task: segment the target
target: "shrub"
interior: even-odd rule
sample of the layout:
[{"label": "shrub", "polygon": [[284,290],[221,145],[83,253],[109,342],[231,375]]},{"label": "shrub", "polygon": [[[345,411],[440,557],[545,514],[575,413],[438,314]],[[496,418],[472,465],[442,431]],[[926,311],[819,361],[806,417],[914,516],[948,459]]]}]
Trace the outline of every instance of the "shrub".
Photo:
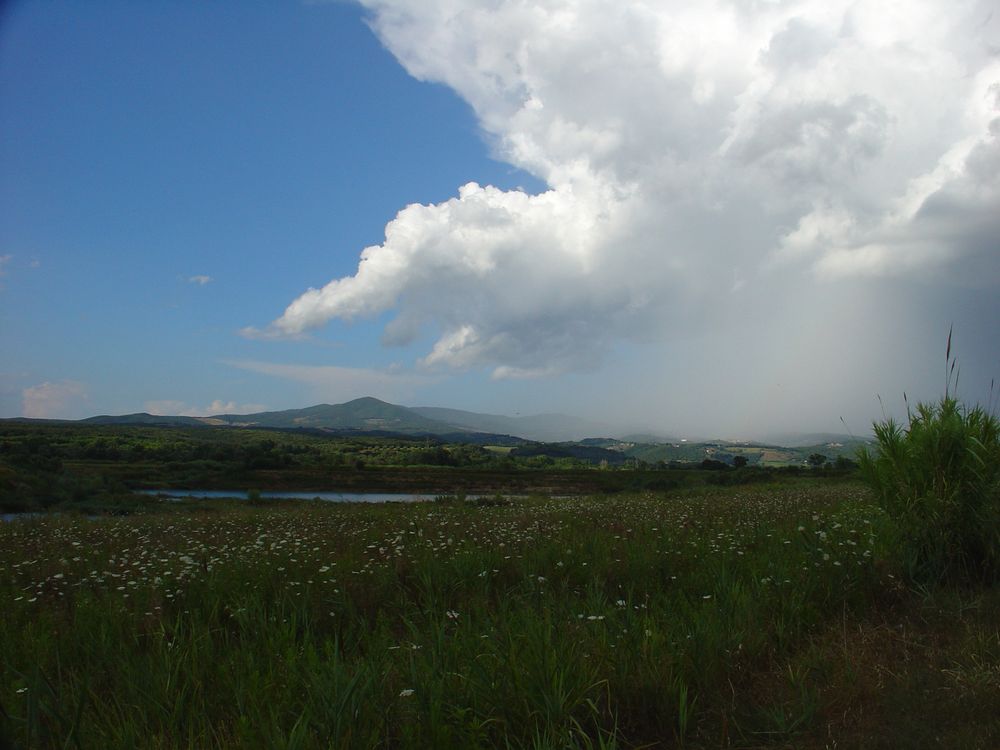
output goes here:
[{"label": "shrub", "polygon": [[931,583],[949,580],[997,580],[1000,576],[1000,420],[982,407],[967,408],[947,392],[937,404],[920,404],[909,413],[906,427],[890,419],[874,424],[877,451],[860,451],[860,470],[875,492],[882,507],[896,521],[905,570],[913,582]]}]

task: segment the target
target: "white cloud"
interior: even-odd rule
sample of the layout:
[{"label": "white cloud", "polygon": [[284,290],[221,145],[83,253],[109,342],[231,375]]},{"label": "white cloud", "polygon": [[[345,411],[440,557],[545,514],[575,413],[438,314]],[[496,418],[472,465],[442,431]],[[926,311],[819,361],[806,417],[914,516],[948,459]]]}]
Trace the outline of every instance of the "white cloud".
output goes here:
[{"label": "white cloud", "polygon": [[390,402],[397,402],[409,399],[416,390],[436,381],[434,377],[403,371],[397,368],[382,370],[329,366],[297,365],[244,360],[235,360],[226,363],[237,368],[308,385],[314,400],[338,403],[365,396],[371,396]]},{"label": "white cloud", "polygon": [[756,283],[773,294],[844,277],[947,273],[953,282],[1000,283],[1000,61],[1000,17],[989,0],[886,2],[845,0],[658,2],[480,0],[363,0],[379,38],[415,78],[447,84],[471,105],[497,156],[545,181],[550,188],[538,196],[469,183],[440,205],[408,205],[387,225],[384,243],[364,249],[357,273],[303,293],[267,328],[244,333],[264,337],[297,337],[328,322],[395,312],[382,337],[386,344],[406,344],[428,330],[439,338],[418,364],[431,369],[490,368],[495,378],[520,378],[593,367],[617,340],[662,337],[708,317],[753,319],[744,297]]},{"label": "white cloud", "polygon": [[22,416],[33,418],[76,418],[83,415],[79,411],[88,399],[87,387],[82,383],[71,380],[53,382],[45,382],[22,389]]},{"label": "white cloud", "polygon": [[202,286],[206,285],[214,280],[213,277],[206,275],[195,275],[188,278],[188,282]]},{"label": "white cloud", "polygon": [[148,413],[156,415],[201,417],[225,414],[245,414],[261,412],[267,410],[263,404],[238,404],[233,401],[224,401],[216,399],[205,407],[191,406],[185,402],[174,400],[154,400],[145,402],[144,409]]}]

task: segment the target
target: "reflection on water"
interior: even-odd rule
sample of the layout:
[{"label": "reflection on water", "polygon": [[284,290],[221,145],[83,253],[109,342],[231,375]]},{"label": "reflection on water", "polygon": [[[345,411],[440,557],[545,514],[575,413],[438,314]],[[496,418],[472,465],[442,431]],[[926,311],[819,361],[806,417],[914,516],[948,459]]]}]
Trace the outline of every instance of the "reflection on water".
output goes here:
[{"label": "reflection on water", "polygon": [[46,514],[35,512],[23,512],[19,513],[4,513],[0,514],[0,522],[7,522],[17,520],[21,520],[39,517]]},{"label": "reflection on water", "polygon": [[[400,502],[405,503],[431,501],[441,497],[447,497],[449,493],[393,493],[357,492],[295,492],[261,491],[254,496],[264,500],[314,500],[345,503],[389,503]],[[141,494],[175,500],[188,499],[230,499],[247,500],[249,492],[242,490],[206,490],[158,489],[137,491]],[[0,513],[0,522],[6,522],[60,514],[58,512],[42,513],[34,512]],[[470,501],[494,495],[471,494],[462,496]],[[87,514],[86,518],[93,519],[100,517]]]},{"label": "reflection on water", "polygon": [[[364,502],[373,503],[430,501],[447,493],[428,494],[424,493],[363,493],[341,492],[293,492],[259,491],[259,499],[290,500],[318,500],[332,502]],[[247,499],[249,493],[239,490],[187,490],[163,489],[161,490],[142,490],[142,494],[152,495],[178,499],[194,498],[199,499],[213,499],[226,498]]]}]

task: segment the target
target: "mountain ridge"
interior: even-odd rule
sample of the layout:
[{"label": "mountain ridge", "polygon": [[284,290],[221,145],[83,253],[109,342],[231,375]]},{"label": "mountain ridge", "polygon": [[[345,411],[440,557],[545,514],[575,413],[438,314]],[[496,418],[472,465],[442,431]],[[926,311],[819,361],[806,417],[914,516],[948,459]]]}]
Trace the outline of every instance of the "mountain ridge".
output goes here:
[{"label": "mountain ridge", "polygon": [[[699,444],[704,440],[681,440],[653,434],[631,434],[602,423],[557,413],[520,416],[511,416],[473,412],[443,407],[406,407],[366,396],[339,404],[319,404],[297,409],[275,410],[244,414],[220,414],[205,416],[160,415],[143,412],[120,415],[98,415],[79,420],[45,420],[54,422],[109,425],[183,426],[187,427],[214,426],[238,428],[307,429],[339,434],[391,434],[445,438],[485,444],[494,436],[499,444],[511,444],[512,440],[549,443],[589,441],[617,443],[675,444]],[[854,443],[860,438],[834,433],[792,434],[756,441],[708,441],[734,445],[780,445],[785,446],[828,445],[832,448],[839,443]],[[24,418],[12,418],[16,421],[37,421]]]},{"label": "mountain ridge", "polygon": [[[480,443],[491,434],[508,444],[513,436],[522,440],[540,440],[532,435],[516,434],[505,428],[516,425],[516,419],[493,415],[483,415],[457,410],[441,409],[442,413],[447,412],[447,419],[435,419],[418,409],[394,404],[368,396],[338,404],[318,404],[297,409],[275,410],[244,414],[225,413],[200,417],[150,414],[143,412],[121,415],[99,415],[76,421],[85,424],[134,424],[174,426],[225,426],[237,428],[309,429],[349,433],[388,433],[404,435],[466,436]],[[570,423],[584,422],[564,415],[551,415]],[[551,434],[561,439],[562,433],[550,430]]]},{"label": "mountain ridge", "polygon": [[234,426],[255,426],[285,428],[305,427],[323,429],[352,429],[381,430],[404,433],[417,432],[456,432],[454,428],[446,429],[444,423],[421,416],[408,407],[393,404],[371,397],[363,397],[340,404],[320,404],[299,409],[261,412],[243,415],[229,414],[213,415],[210,419]]}]

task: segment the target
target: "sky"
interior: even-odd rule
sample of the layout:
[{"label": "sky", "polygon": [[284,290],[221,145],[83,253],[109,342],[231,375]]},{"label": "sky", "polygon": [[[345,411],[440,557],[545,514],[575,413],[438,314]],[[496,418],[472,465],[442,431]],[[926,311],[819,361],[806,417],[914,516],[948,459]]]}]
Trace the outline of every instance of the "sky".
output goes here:
[{"label": "sky", "polygon": [[991,379],[1000,376],[1000,11],[996,0],[656,0],[362,0],[358,2],[76,2],[13,0],[0,13],[0,415],[66,418],[137,412],[201,415],[292,408],[371,395],[391,402],[515,415],[560,412],[663,434],[747,439],[788,432],[866,432],[875,418],[903,412],[903,398],[931,400],[944,390],[948,330],[961,368],[959,394],[969,401],[989,401]]}]

